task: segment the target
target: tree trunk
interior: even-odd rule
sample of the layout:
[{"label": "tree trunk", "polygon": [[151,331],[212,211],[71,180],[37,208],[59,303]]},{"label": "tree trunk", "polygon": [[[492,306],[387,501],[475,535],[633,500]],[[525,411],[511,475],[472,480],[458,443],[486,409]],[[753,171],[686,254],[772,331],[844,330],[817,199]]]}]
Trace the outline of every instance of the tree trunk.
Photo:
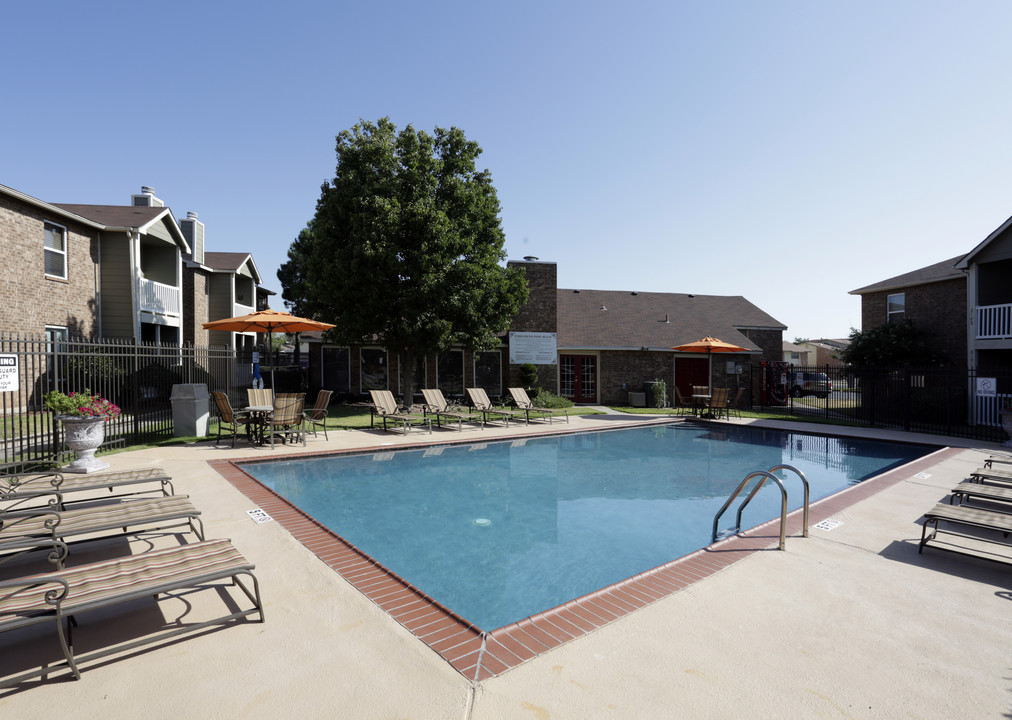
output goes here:
[{"label": "tree trunk", "polygon": [[410,349],[405,349],[402,354],[405,365],[401,370],[404,380],[404,405],[409,408],[413,405],[413,400],[415,389],[415,353]]}]

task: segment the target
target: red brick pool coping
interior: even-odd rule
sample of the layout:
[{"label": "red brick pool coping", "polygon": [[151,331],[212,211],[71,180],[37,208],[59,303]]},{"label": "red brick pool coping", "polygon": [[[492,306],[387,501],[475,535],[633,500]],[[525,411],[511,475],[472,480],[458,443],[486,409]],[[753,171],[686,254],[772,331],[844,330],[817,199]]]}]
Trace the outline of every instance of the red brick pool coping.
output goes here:
[{"label": "red brick pool coping", "polygon": [[[485,633],[414,587],[240,469],[239,463],[281,461],[320,456],[390,452],[393,448],[385,445],[341,451],[312,452],[267,459],[263,457],[209,461],[209,465],[288,531],[319,558],[472,681],[483,681],[696,583],[756,552],[776,548],[780,540],[777,519],[675,560],[516,623]],[[809,522],[811,526],[962,451],[958,448],[944,448],[811,504]],[[798,510],[788,514],[788,543],[800,541],[803,514]],[[428,448],[433,442],[399,446],[395,449]],[[439,444],[473,444],[469,441]]]}]

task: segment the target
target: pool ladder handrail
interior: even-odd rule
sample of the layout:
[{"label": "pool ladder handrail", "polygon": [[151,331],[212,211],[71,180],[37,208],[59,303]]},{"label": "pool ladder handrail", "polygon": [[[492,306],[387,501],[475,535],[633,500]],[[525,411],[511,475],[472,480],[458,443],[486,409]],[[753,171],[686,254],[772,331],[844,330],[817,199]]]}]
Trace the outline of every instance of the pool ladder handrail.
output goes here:
[{"label": "pool ladder handrail", "polygon": [[808,538],[809,508],[810,490],[808,481],[803,472],[790,465],[782,464],[771,467],[768,471],[755,471],[747,475],[737,487],[715,516],[712,529],[712,542],[716,542],[718,531],[718,525],[719,519],[737,497],[753,478],[760,477],[761,479],[737,509],[735,531],[740,530],[742,513],[744,509],[769,479],[773,480],[781,490],[781,513],[779,550],[785,550],[787,506],[787,491],[781,479],[772,473],[781,470],[788,470],[797,474],[802,481],[804,489],[803,518],[803,536]]}]

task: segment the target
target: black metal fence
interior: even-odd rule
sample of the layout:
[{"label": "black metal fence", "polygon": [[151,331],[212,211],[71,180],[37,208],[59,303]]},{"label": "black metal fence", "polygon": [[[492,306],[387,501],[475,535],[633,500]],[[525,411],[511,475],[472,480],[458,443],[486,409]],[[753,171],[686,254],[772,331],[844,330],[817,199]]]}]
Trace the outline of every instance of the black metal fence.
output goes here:
[{"label": "black metal fence", "polygon": [[968,438],[991,442],[1004,442],[1008,437],[1002,429],[1000,411],[1005,402],[1012,404],[1012,370],[987,370],[948,368],[861,368],[834,366],[792,366],[786,363],[767,362],[753,367],[753,408],[767,412],[779,412],[801,417],[819,417],[835,422]]},{"label": "black metal fence", "polygon": [[3,412],[2,463],[65,459],[59,425],[43,404],[45,394],[56,389],[65,393],[86,391],[99,395],[120,407],[121,415],[106,424],[103,450],[173,436],[171,394],[173,385],[181,383],[205,383],[209,390],[223,390],[235,401],[239,400],[239,389],[251,386],[252,370],[249,362],[239,362],[235,351],[224,347],[170,347],[113,340],[64,339],[0,334],[0,408]]}]

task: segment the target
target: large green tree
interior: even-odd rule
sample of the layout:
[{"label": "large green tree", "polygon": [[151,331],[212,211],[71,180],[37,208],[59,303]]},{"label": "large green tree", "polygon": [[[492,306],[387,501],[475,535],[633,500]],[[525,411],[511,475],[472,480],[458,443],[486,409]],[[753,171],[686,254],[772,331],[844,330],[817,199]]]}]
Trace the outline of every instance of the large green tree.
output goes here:
[{"label": "large green tree", "polygon": [[363,121],[338,135],[336,178],[323,185],[314,218],[289,249],[289,260],[278,272],[286,302],[296,311],[335,324],[330,336],[343,343],[378,342],[404,358],[405,394],[410,399],[415,387],[415,357],[437,354],[457,344],[476,350],[491,350],[528,297],[524,273],[504,267],[505,253],[499,201],[488,170],[475,170],[481,148],[456,128],[436,128],[432,135],[409,126],[399,132],[387,117],[375,123]]},{"label": "large green tree", "polygon": [[897,322],[886,323],[861,331],[851,329],[849,346],[839,352],[840,359],[847,365],[869,367],[884,367],[912,365],[925,367],[945,365],[949,363],[949,359],[937,351],[931,335],[921,329],[908,319]]}]

